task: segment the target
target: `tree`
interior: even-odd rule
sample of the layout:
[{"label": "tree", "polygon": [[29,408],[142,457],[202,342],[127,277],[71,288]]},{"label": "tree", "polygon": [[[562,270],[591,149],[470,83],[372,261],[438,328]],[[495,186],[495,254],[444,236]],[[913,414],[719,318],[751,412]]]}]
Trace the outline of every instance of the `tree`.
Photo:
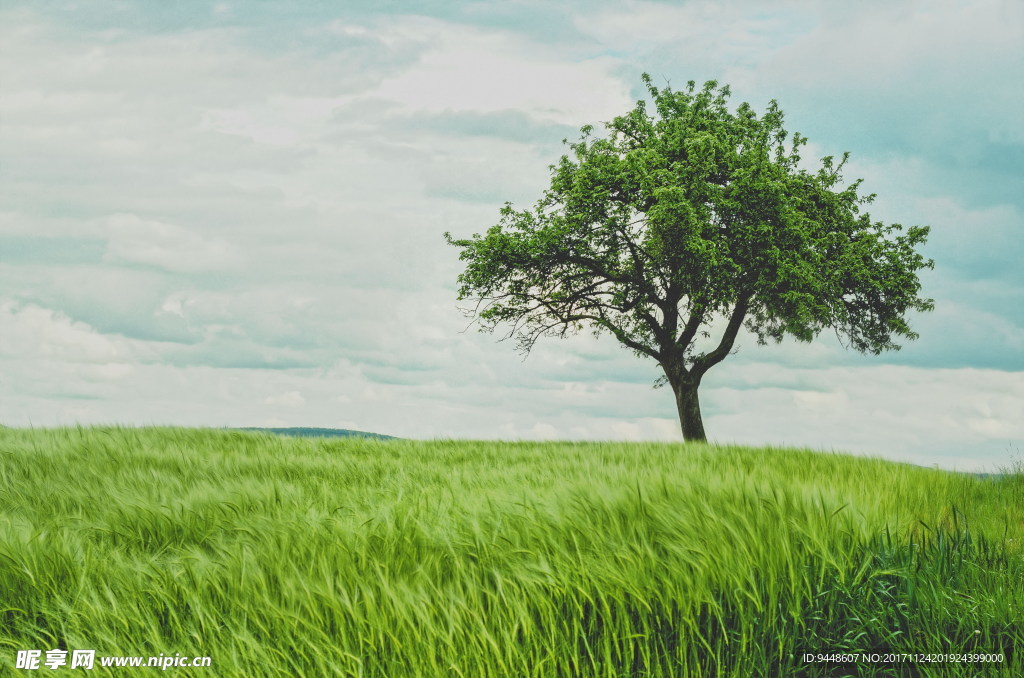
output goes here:
[{"label": "tree", "polygon": [[505,322],[526,355],[541,335],[563,336],[589,327],[597,336],[606,332],[637,354],[656,359],[674,393],[684,439],[706,441],[697,390],[705,373],[731,353],[742,326],[762,344],[788,336],[807,342],[831,327],[848,348],[871,354],[900,349],[895,337],[917,338],[904,317],[909,310],[931,311],[934,301],[919,297],[918,270],[934,266],[915,249],[924,243],[930,228],[875,222],[862,208],[876,196],[859,194],[861,179],[841,188],[842,170],[849,156],[823,158],[815,172],[800,168],[800,150],[807,138],[793,133],[788,145],[782,112],[774,99],[761,117],[745,102],[733,112],[728,108],[729,88],[711,80],[698,90],[692,80],[684,91],[656,88],[644,73],[655,113],[641,99],[631,111],[605,124],[608,135],[595,138],[592,125],[583,126],[579,142],[567,143],[572,152],[551,167],[550,187],[531,210],[516,210],[506,202],[497,225],[468,239],[444,238],[459,249],[466,268],[458,277],[458,298],[477,302],[468,311],[486,332]]}]

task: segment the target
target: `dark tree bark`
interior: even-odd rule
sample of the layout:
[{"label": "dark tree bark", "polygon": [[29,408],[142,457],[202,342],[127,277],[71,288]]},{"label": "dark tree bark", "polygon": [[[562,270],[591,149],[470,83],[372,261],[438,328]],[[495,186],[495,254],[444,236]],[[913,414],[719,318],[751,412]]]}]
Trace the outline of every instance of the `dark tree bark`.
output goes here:
[{"label": "dark tree bark", "polygon": [[702,421],[698,392],[698,383],[694,383],[690,380],[685,380],[673,385],[682,432],[685,442],[706,442],[707,440]]},{"label": "dark tree bark", "polygon": [[661,364],[669,385],[672,389],[675,397],[682,434],[686,442],[707,442],[707,437],[703,425],[698,393],[702,373],[692,370],[687,370],[680,359],[676,360],[670,359]]},{"label": "dark tree bark", "polygon": [[707,442],[700,408],[698,391],[702,378],[707,371],[728,356],[734,345],[736,337],[749,309],[750,292],[741,294],[729,317],[729,322],[718,345],[715,349],[692,360],[688,369],[681,346],[689,345],[697,331],[701,315],[692,316],[680,339],[672,343],[662,343],[661,351],[656,354],[661,362],[666,377],[674,392],[683,437],[686,442]]}]

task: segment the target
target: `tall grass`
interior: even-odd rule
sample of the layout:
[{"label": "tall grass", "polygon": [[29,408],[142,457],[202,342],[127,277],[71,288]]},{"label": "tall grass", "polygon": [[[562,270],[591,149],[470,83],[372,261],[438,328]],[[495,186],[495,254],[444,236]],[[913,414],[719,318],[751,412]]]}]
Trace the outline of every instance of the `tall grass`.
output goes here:
[{"label": "tall grass", "polygon": [[[12,667],[17,649],[94,649],[104,655],[209,655],[214,664],[192,676],[484,676],[539,677],[874,675],[1024,675],[1024,548],[1024,475],[987,479],[876,460],[794,450],[673,445],[294,440],[249,433],[178,429],[0,429],[0,662]],[[805,664],[804,653],[1003,653],[1003,663]]]}]

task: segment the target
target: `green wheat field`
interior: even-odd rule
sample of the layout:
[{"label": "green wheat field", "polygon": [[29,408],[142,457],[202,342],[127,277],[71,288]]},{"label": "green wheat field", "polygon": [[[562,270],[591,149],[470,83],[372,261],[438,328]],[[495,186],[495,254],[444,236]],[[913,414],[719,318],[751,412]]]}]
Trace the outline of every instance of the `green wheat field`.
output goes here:
[{"label": "green wheat field", "polygon": [[[207,668],[169,668],[167,674],[203,676],[528,677],[815,676],[1024,676],[1024,474],[1018,469],[990,479],[873,459],[809,451],[677,444],[533,443],[282,438],[260,433],[173,428],[0,429],[0,661],[11,675],[81,674],[81,670],[13,669],[18,649],[95,649],[99,655],[203,655],[212,658]],[[807,662],[806,654],[1001,654],[1002,662]],[[139,675],[139,669],[97,668],[83,675]]]}]

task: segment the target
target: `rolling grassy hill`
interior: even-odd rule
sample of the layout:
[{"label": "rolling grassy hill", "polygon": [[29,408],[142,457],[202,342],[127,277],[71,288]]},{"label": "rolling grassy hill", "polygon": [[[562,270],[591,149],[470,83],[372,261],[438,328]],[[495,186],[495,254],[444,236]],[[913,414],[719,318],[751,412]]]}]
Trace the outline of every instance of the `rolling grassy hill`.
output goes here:
[{"label": "rolling grassy hill", "polygon": [[292,437],[315,438],[369,438],[385,440],[396,439],[392,436],[347,429],[304,427],[270,428],[244,427],[233,430],[269,433]]},{"label": "rolling grassy hill", "polygon": [[[654,676],[1024,675],[1024,477],[1018,474],[992,480],[876,460],[808,451],[654,444],[439,442],[367,439],[288,438],[252,432],[175,429],[82,428],[45,430],[0,429],[0,664],[13,668],[17,649],[95,649],[99,655],[209,655],[213,664],[187,676],[510,676]],[[885,662],[885,653],[999,655],[1000,662]],[[806,653],[879,654],[843,665],[805,661]],[[124,675],[124,670],[97,668],[95,675]]]}]

